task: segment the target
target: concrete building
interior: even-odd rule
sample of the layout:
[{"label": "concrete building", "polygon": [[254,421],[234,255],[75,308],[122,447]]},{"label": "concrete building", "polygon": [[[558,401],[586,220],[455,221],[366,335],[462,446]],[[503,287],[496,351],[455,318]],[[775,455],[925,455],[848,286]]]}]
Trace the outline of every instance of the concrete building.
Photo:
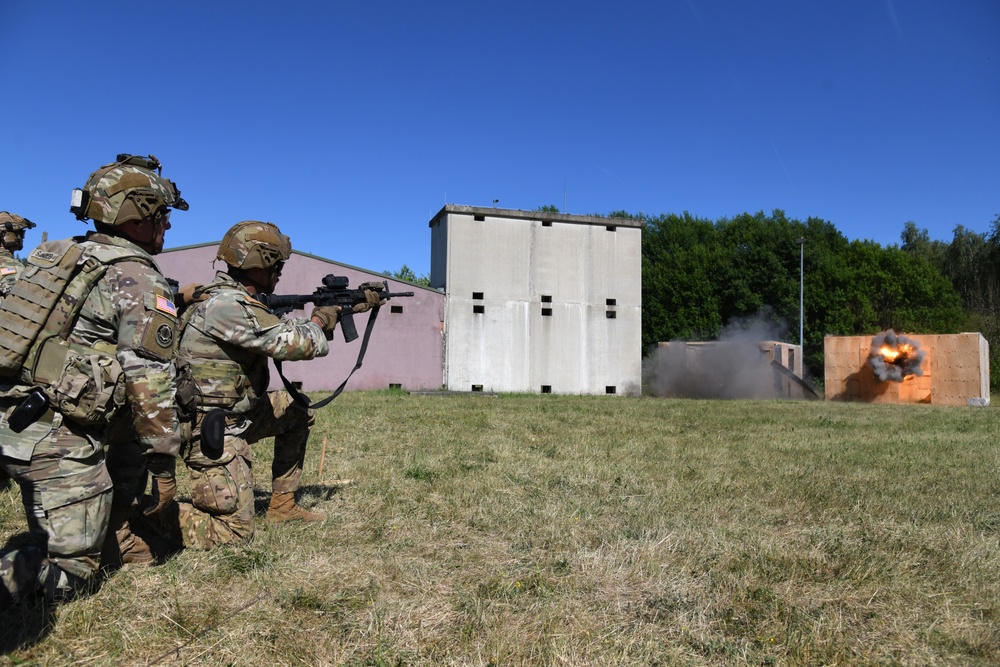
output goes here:
[{"label": "concrete building", "polygon": [[[345,390],[400,388],[408,390],[440,389],[442,382],[442,326],[444,295],[439,291],[391,279],[386,276],[294,250],[285,267],[277,290],[277,294],[312,294],[327,274],[347,276],[352,288],[365,281],[387,280],[391,292],[414,291],[415,297],[393,299],[380,309],[362,366],[350,379]],[[283,363],[283,369],[288,380],[300,383],[304,391],[332,391],[345,379],[355,365],[369,314],[354,316],[360,338],[346,344],[338,327],[328,356],[314,360]],[[215,260],[218,242],[168,249],[155,258],[165,276],[176,279],[181,284],[211,282],[217,270],[226,270],[226,264]],[[281,388],[280,379],[272,367],[270,388]],[[308,305],[305,310],[291,314],[304,317],[312,308]]]},{"label": "concrete building", "polygon": [[429,223],[432,233],[431,286],[444,290],[444,385],[451,390],[585,394],[639,393],[641,386],[641,221],[552,213],[447,205]]}]

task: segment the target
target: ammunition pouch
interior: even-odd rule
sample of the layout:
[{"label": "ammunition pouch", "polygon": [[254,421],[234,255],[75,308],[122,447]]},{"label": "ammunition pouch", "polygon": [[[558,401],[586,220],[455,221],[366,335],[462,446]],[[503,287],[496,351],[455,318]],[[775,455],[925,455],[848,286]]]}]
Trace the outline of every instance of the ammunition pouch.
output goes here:
[{"label": "ammunition pouch", "polygon": [[52,408],[60,412],[65,417],[83,426],[89,426],[107,423],[126,400],[125,380],[120,363],[115,355],[101,352],[96,349],[69,343],[59,338],[50,338],[44,342],[38,354],[33,372],[35,384],[43,390]]},{"label": "ammunition pouch", "polygon": [[247,377],[238,363],[230,360],[196,359],[198,360],[183,360],[178,363],[178,402],[191,411],[206,412],[214,408],[220,408],[238,413],[246,412],[257,399],[256,393]]}]

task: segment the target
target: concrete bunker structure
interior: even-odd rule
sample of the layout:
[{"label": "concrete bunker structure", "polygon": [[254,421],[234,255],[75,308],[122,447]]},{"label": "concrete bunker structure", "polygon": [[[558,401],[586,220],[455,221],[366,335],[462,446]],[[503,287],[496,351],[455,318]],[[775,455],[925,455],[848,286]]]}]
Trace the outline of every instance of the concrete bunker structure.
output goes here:
[{"label": "concrete bunker structure", "polygon": [[819,397],[803,379],[803,364],[801,346],[777,341],[762,341],[737,338],[707,342],[672,341],[659,343],[655,354],[649,361],[645,372],[646,385],[654,395],[668,397],[713,399],[815,399]]},{"label": "concrete bunker structure", "polygon": [[445,205],[429,224],[432,233],[431,286],[444,291],[444,387],[457,391],[523,392],[578,394],[638,394],[641,389],[641,243],[642,221],[546,212]]}]

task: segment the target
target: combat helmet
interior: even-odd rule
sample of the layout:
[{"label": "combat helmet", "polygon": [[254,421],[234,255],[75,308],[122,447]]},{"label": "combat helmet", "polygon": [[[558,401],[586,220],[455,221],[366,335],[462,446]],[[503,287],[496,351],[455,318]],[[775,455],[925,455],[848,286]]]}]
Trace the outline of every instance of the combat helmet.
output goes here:
[{"label": "combat helmet", "polygon": [[0,230],[2,230],[2,237],[0,241],[4,246],[13,245],[19,245],[22,241],[22,235],[24,231],[36,227],[35,223],[21,216],[4,211],[0,211]]},{"label": "combat helmet", "polygon": [[281,233],[278,227],[271,222],[251,221],[242,221],[231,227],[220,243],[216,259],[222,260],[232,267],[244,270],[257,268],[268,269],[290,258],[291,246],[289,237]]},{"label": "combat helmet", "polygon": [[146,219],[163,207],[188,210],[188,203],[180,197],[180,191],[173,182],[161,176],[162,165],[153,155],[146,157],[118,154],[115,162],[101,167],[91,174],[84,188],[74,190],[71,210],[79,220],[91,219],[96,222],[111,225],[119,225],[129,221]]}]

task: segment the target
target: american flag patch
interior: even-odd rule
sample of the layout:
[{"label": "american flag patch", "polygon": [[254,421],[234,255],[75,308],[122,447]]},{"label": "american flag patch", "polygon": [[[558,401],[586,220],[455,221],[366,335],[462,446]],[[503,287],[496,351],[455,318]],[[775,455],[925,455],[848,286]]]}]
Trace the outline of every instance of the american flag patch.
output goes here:
[{"label": "american flag patch", "polygon": [[0,275],[8,275],[12,274],[16,272],[16,269],[12,267],[7,267],[3,268],[0,268]]},{"label": "american flag patch", "polygon": [[173,316],[177,315],[176,307],[171,300],[161,295],[157,295],[155,309],[162,312],[167,313]]}]

